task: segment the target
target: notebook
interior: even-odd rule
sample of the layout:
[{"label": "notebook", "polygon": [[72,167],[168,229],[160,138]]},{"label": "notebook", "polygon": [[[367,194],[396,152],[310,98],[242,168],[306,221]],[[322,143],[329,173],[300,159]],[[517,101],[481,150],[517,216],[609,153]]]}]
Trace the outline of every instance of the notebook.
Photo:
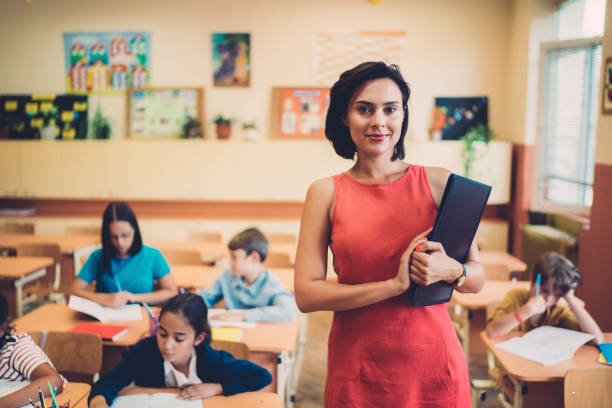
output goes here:
[{"label": "notebook", "polygon": [[[428,240],[442,243],[446,253],[450,257],[462,263],[467,259],[468,252],[477,230],[491,191],[492,187],[455,174],[451,174],[447,182],[433,229],[429,235]],[[453,286],[442,281],[426,286],[412,283],[410,291],[412,295],[412,306],[418,306],[433,305],[448,302],[452,296]]]},{"label": "notebook", "polygon": [[248,328],[252,328],[256,327],[256,323],[254,322],[226,320],[211,319],[213,316],[227,312],[227,309],[217,308],[212,308],[208,310],[209,323],[211,327],[227,327]]},{"label": "notebook", "polygon": [[190,401],[177,399],[177,394],[165,393],[156,393],[154,394],[137,394],[117,397],[111,406],[111,408],[131,408],[135,407],[146,408],[202,408],[202,400],[199,399]]},{"label": "notebook", "polygon": [[215,340],[232,341],[236,342],[241,340],[242,336],[242,329],[238,328],[230,327],[212,327],[211,329],[212,339]]},{"label": "notebook", "polygon": [[124,326],[104,324],[92,322],[81,322],[70,330],[71,332],[75,332],[96,334],[100,336],[103,340],[115,341],[128,332],[129,328],[128,326]]},{"label": "notebook", "polygon": [[142,320],[141,306],[136,304],[132,304],[117,308],[106,307],[92,301],[71,294],[68,306],[72,309],[89,315],[102,322],[131,321]]},{"label": "notebook", "polygon": [[543,365],[549,365],[570,359],[581,346],[595,337],[594,335],[577,331],[557,327],[547,326],[542,326],[528,332],[521,337],[516,337],[501,343],[496,344],[495,348],[508,352]]}]

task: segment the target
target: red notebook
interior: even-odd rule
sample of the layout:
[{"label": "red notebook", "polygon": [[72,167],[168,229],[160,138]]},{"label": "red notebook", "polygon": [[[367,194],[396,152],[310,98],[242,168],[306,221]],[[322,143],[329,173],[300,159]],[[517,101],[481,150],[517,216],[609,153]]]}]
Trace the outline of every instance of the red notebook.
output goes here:
[{"label": "red notebook", "polygon": [[77,325],[69,331],[76,332],[97,334],[104,340],[115,341],[123,335],[129,330],[129,326],[121,326],[97,323],[95,322],[82,322]]}]

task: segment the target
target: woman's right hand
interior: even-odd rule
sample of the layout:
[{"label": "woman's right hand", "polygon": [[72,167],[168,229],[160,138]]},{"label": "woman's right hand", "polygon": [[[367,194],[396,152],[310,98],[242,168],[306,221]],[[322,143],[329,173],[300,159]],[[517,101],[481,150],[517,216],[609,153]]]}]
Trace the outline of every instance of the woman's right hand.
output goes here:
[{"label": "woman's right hand", "polygon": [[413,239],[405,251],[401,256],[397,274],[393,279],[394,284],[398,287],[398,290],[402,293],[409,289],[410,285],[410,263],[412,254],[419,244],[427,240],[427,236],[431,231],[433,227],[431,227],[414,237]]}]

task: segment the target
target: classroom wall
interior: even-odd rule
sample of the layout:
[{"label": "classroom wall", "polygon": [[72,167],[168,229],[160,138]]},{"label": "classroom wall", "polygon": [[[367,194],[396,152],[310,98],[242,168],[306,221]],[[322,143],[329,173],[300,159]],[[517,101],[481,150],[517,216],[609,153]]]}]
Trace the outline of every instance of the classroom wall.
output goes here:
[{"label": "classroom wall", "polygon": [[[412,89],[411,115],[409,138],[422,140],[427,136],[434,96],[488,95],[490,99],[490,124],[502,140],[512,140],[506,117],[509,83],[507,76],[510,55],[507,51],[512,20],[512,1],[467,0],[459,2],[440,0],[387,0],[375,5],[363,0],[267,0],[249,1],[177,0],[169,4],[163,0],[97,1],[69,0],[4,0],[3,5],[3,23],[0,27],[0,51],[10,62],[3,65],[0,80],[0,93],[37,92],[64,92],[63,32],[149,29],[152,34],[152,86],[205,86],[206,92],[207,135],[214,134],[210,121],[218,112],[230,115],[240,120],[256,120],[267,138],[271,86],[313,84],[312,40],[315,32],[354,33],[364,30],[385,31],[402,30],[406,32],[406,52],[399,64]],[[231,31],[252,33],[252,86],[246,89],[212,88],[210,33]],[[122,137],[125,133],[123,97],[102,95],[92,97],[93,106],[100,102],[112,119],[115,137]]]}]

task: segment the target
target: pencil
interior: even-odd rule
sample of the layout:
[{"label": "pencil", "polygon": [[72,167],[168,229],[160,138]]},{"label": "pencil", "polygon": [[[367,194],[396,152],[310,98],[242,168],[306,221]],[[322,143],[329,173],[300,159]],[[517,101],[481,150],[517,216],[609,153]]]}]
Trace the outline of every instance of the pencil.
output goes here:
[{"label": "pencil", "polygon": [[540,272],[539,274],[538,272],[536,279],[536,286],[535,295],[538,296],[540,292],[541,276]]},{"label": "pencil", "polygon": [[44,398],[41,390],[40,387],[38,388],[39,398],[41,402],[41,406],[42,408],[46,408],[46,406]]},{"label": "pencil", "polygon": [[151,319],[155,322],[157,322],[157,318],[155,317],[147,303],[143,302],[141,302],[141,303],[146,310]]},{"label": "pencil", "polygon": [[49,391],[50,391],[53,403],[52,405],[52,408],[54,403],[55,408],[59,408],[59,406],[57,402],[55,393],[54,392],[53,388],[49,382],[48,383]]}]

